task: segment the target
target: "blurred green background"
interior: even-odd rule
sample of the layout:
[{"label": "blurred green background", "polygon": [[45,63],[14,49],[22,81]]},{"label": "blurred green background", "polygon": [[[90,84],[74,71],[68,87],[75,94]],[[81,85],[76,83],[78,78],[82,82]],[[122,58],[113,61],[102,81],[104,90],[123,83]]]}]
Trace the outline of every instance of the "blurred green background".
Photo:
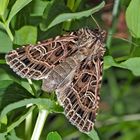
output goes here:
[{"label": "blurred green background", "polygon": [[[42,135],[37,139],[44,140],[106,140],[140,140],[140,23],[140,13],[139,15],[140,4],[140,0],[106,0],[105,3],[100,0],[0,0],[0,113],[0,140],[19,140],[23,139],[27,140],[33,138],[33,134],[36,122],[39,118],[38,111],[40,115],[43,110],[46,114],[44,120],[44,128],[38,132],[38,135]],[[5,54],[11,50],[26,44],[35,44],[39,41],[60,35],[65,33],[65,31],[75,31],[82,27],[97,28],[97,26],[91,17],[91,13],[101,27],[101,28],[106,30],[108,34],[105,42],[107,50],[104,59],[104,72],[102,85],[100,94],[101,98],[100,108],[95,125],[95,130],[88,134],[84,134],[78,131],[75,127],[70,124],[64,115],[62,107],[58,105],[55,93],[44,93],[41,89],[41,81],[30,81],[21,78],[14,73],[5,62]]]}]

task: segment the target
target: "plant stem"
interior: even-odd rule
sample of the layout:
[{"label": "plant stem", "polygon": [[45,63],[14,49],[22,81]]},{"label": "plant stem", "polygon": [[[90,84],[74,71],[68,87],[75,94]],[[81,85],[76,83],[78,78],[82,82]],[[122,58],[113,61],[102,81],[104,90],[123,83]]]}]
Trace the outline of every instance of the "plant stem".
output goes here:
[{"label": "plant stem", "polygon": [[[63,29],[67,31],[68,31],[71,25],[71,19],[68,20],[63,23]],[[67,7],[71,9],[72,11],[75,1],[76,0],[68,0],[67,3]]]},{"label": "plant stem", "polygon": [[33,84],[31,79],[27,79],[32,90],[34,96],[36,96],[37,92],[36,94],[36,90]]},{"label": "plant stem", "polygon": [[[32,117],[33,113],[32,112],[26,117],[25,122],[25,138],[28,140],[30,140],[31,136],[32,126],[32,119],[33,115]],[[32,94],[35,95],[36,95],[36,90],[31,80],[32,79],[28,79],[29,84],[32,90]],[[32,106],[32,104],[28,104],[27,107],[27,108],[31,106]]]},{"label": "plant stem", "polygon": [[111,47],[112,39],[112,34],[114,33],[115,27],[117,20],[116,19],[118,11],[120,0],[115,0],[113,8],[112,17],[112,27],[109,29],[106,43],[107,47],[110,48]]},{"label": "plant stem", "polygon": [[[82,0],[68,0],[67,3],[67,7],[69,8],[74,12],[75,12],[79,5],[81,1]],[[67,21],[63,23],[63,29],[67,31],[70,29],[71,23],[72,20],[71,19],[67,20]]]},{"label": "plant stem", "polygon": [[130,57],[126,56],[122,56],[122,57],[115,58],[116,63],[117,62],[121,62],[126,60]]},{"label": "plant stem", "polygon": [[108,119],[104,122],[97,122],[97,126],[100,127],[109,125],[113,125],[117,123],[124,122],[137,121],[139,121],[140,119],[140,114],[135,114],[131,115],[127,115],[120,117],[113,117],[109,119]]},{"label": "plant stem", "polygon": [[8,26],[6,26],[5,29],[7,32],[7,33],[9,36],[12,42],[13,42],[14,38],[12,33]]},{"label": "plant stem", "polygon": [[[32,117],[33,113],[31,111],[30,115],[29,113],[25,120],[25,138],[28,140],[30,140],[31,136],[32,126]],[[28,104],[30,105],[27,105],[27,108],[31,106],[32,106],[32,104]]]},{"label": "plant stem", "polygon": [[76,0],[75,5],[74,3],[73,11],[75,12],[79,6],[81,2],[81,0]]},{"label": "plant stem", "polygon": [[2,20],[4,21],[0,22],[0,24],[6,31],[12,42],[13,42],[14,38],[12,33],[10,29],[8,24],[6,23],[4,19]]},{"label": "plant stem", "polygon": [[42,131],[47,117],[49,113],[47,110],[43,109],[39,111],[39,113],[36,123],[34,130],[32,135],[31,140],[39,140],[40,136]]},{"label": "plant stem", "polygon": [[[119,4],[120,0],[115,0],[112,13],[112,27],[109,29],[106,43],[108,49],[110,52],[110,48],[112,43],[112,35],[115,29],[116,21],[117,21],[116,19],[118,12]],[[118,101],[117,100],[119,97],[120,90],[118,85],[116,81],[116,79],[112,72],[112,70],[109,70],[111,71],[106,74],[110,75],[108,76],[107,80],[108,79],[109,84],[112,95],[114,99],[114,101]],[[115,103],[113,103],[113,104],[115,108]],[[112,76],[110,76],[111,75],[112,73]]]},{"label": "plant stem", "polygon": [[67,3],[67,7],[69,7],[72,11],[75,4],[75,0],[68,0]]}]

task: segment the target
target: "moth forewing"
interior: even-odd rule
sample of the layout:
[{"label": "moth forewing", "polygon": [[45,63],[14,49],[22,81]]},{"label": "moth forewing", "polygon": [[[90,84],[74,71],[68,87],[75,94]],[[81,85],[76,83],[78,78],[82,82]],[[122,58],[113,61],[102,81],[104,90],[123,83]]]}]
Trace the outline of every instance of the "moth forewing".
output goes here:
[{"label": "moth forewing", "polygon": [[43,79],[42,90],[49,91],[56,90],[58,99],[60,103],[64,108],[65,114],[71,123],[76,126],[79,130],[83,132],[87,132],[91,131],[94,125],[95,120],[99,102],[99,91],[101,83],[102,77],[102,66],[103,62],[102,59],[105,51],[104,47],[103,42],[105,38],[105,32],[98,29],[91,30],[86,28],[87,29],[81,29],[75,32],[65,35],[44,41],[38,43],[40,44],[32,45],[28,45],[9,52],[6,56],[6,61],[9,66],[19,75],[24,78],[26,78],[38,80]]}]

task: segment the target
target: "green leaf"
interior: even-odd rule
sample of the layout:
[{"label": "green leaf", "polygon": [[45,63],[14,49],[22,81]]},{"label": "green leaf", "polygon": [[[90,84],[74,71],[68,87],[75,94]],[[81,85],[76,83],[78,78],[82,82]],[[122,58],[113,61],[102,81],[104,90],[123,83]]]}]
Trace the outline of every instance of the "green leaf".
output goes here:
[{"label": "green leaf", "polygon": [[29,98],[31,99],[26,99],[13,103],[10,104],[5,107],[1,112],[0,116],[0,120],[4,117],[11,111],[18,108],[25,106],[29,104],[34,104],[38,106],[39,108],[43,108],[46,109],[51,112],[62,112],[62,107],[61,107],[54,101],[49,99],[43,98],[39,98],[35,99],[33,98]]},{"label": "green leaf", "polygon": [[115,62],[115,61],[112,56],[105,56],[104,59],[104,69],[107,69],[113,66],[126,69],[130,70],[135,76],[140,76],[140,57],[136,57],[130,58],[123,62],[119,63]]},{"label": "green leaf", "polygon": [[0,85],[1,86],[0,89],[0,110],[4,109],[7,105],[20,101],[26,98],[32,98],[31,94],[25,89],[21,86],[19,84],[13,83],[13,81],[4,80],[4,81],[0,81],[1,82],[4,84],[2,85]]},{"label": "green leaf", "polygon": [[5,137],[6,133],[0,133],[0,140],[7,140]]},{"label": "green leaf", "polygon": [[32,107],[27,110],[27,111],[22,114],[19,115],[21,116],[19,116],[14,120],[16,121],[14,121],[7,127],[6,132],[2,133],[3,135],[7,135],[7,133],[8,133],[14,129],[16,127],[20,125],[18,124],[21,124],[33,110],[34,110],[35,106],[32,106]]},{"label": "green leaf", "polygon": [[100,140],[100,139],[96,131],[94,130],[93,130],[87,134],[92,140]]},{"label": "green leaf", "polygon": [[7,116],[3,117],[0,121],[1,123],[7,125],[8,119],[7,121]]},{"label": "green leaf", "polygon": [[5,12],[5,11],[7,8],[9,1],[10,0],[0,0],[0,15],[2,18],[4,14]]},{"label": "green leaf", "polygon": [[138,11],[139,8],[140,10],[140,0],[131,0],[131,1],[126,11],[126,22],[128,27],[130,31],[132,36],[136,38],[140,38],[140,15]]},{"label": "green leaf", "polygon": [[16,1],[13,6],[10,12],[9,16],[7,20],[7,24],[8,26],[10,22],[13,17],[24,7],[32,1],[33,0],[16,0]]},{"label": "green leaf", "polygon": [[[131,57],[140,57],[140,38],[134,38],[134,37],[132,37],[132,41],[133,43],[136,43],[131,45],[131,49],[130,52],[131,52]],[[136,45],[135,45],[136,44]]]},{"label": "green leaf", "polygon": [[49,2],[48,2],[43,14],[43,19],[41,25],[40,23],[40,27],[42,31],[46,31],[48,27],[54,19],[58,16],[63,13],[67,13],[71,11],[70,10],[65,4],[63,0],[59,0],[59,2],[58,4],[58,0],[53,0]]},{"label": "green leaf", "polygon": [[56,132],[51,132],[47,135],[47,139],[45,140],[62,140],[61,136],[55,131]]},{"label": "green leaf", "polygon": [[120,62],[121,67],[125,68],[132,71],[132,73],[136,76],[140,76],[140,57],[132,57],[134,58],[129,58],[129,59],[121,63]]},{"label": "green leaf", "polygon": [[44,31],[47,30],[52,27],[55,26],[55,25],[70,19],[78,19],[83,17],[87,17],[98,11],[104,7],[105,3],[104,0],[102,3],[95,7],[88,10],[83,11],[79,12],[71,13],[61,13],[55,17],[54,18],[51,22],[47,25],[42,24],[40,25],[41,27]]},{"label": "green leaf", "polygon": [[35,44],[37,39],[37,27],[31,26],[24,26],[15,32],[15,36],[14,43],[19,45],[30,44]]},{"label": "green leaf", "polygon": [[[0,68],[0,81],[2,81],[6,80],[6,81],[10,80],[8,81],[13,80],[11,78],[5,70],[4,68]],[[2,82],[0,82],[0,83],[1,87],[2,85],[1,86]]]},{"label": "green leaf", "polygon": [[105,56],[104,59],[104,69],[107,69],[111,67],[112,66],[117,66],[117,64],[114,60],[112,56]]},{"label": "green leaf", "polygon": [[22,139],[16,136],[16,131],[14,129],[9,133],[8,134],[7,139],[10,140],[22,140]]},{"label": "green leaf", "polygon": [[0,53],[6,53],[10,51],[11,49],[12,51],[12,42],[9,37],[5,32],[0,31]]},{"label": "green leaf", "polygon": [[44,11],[44,10],[49,2],[48,1],[34,0],[34,3],[32,11],[31,16],[42,16]]}]

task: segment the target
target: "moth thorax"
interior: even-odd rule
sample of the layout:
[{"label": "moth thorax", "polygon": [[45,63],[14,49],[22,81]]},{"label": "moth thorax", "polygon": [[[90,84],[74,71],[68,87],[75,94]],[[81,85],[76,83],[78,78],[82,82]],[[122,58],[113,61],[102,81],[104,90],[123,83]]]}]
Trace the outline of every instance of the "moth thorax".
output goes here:
[{"label": "moth thorax", "polygon": [[87,57],[88,55],[86,48],[81,48],[81,49],[77,51],[75,55],[73,56],[75,61],[76,59],[79,63]]}]

